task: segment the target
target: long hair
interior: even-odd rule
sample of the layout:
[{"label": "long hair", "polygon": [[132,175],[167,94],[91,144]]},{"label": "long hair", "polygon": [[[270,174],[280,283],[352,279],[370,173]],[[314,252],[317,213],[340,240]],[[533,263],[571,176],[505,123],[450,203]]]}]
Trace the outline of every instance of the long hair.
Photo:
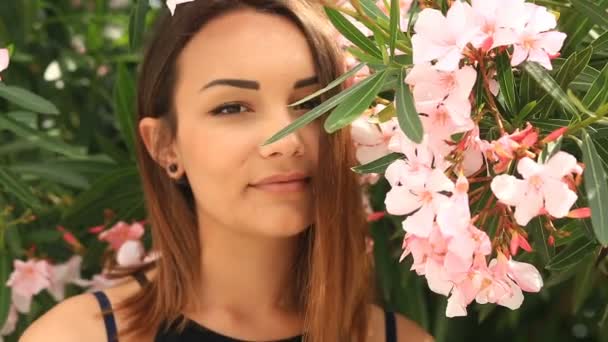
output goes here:
[{"label": "long hair", "polygon": [[[304,317],[305,340],[317,342],[336,341],[364,341],[367,336],[369,308],[375,291],[371,274],[372,261],[365,251],[365,235],[367,227],[363,210],[358,179],[349,169],[356,164],[349,130],[342,130],[331,135],[322,132],[319,143],[319,165],[313,180],[314,214],[313,223],[301,236],[290,291],[297,294],[298,309]],[[157,267],[157,274],[150,284],[116,305],[116,310],[126,310],[128,319],[121,334],[138,336],[149,331],[150,327],[177,326],[178,331],[185,327],[186,321],[181,313],[190,299],[196,297],[199,280],[201,247],[198,230],[205,228],[198,226],[194,199],[186,177],[177,183],[171,180],[164,170],[147,151],[140,135],[136,134],[137,160],[143,187],[148,218],[151,228],[153,250],[162,256],[151,264],[142,265],[139,270]],[[320,4],[309,0],[200,0],[178,6],[174,17],[165,12],[159,18],[139,69],[137,96],[137,111],[138,121],[145,117],[159,117],[167,126],[166,139],[159,142],[165,144],[176,136],[178,124],[173,98],[177,74],[176,63],[178,56],[194,35],[210,20],[229,11],[246,8],[287,18],[298,27],[305,36],[313,53],[315,68],[323,87],[344,72],[344,63],[341,50],[336,44],[331,26],[324,15]],[[324,100],[343,89],[339,87],[320,98]],[[327,114],[318,119],[323,120]]]}]

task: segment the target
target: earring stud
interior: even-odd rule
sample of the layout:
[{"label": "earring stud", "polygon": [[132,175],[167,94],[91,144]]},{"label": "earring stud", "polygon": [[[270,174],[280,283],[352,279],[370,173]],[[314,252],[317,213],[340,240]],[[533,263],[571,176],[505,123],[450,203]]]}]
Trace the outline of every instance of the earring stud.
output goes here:
[{"label": "earring stud", "polygon": [[178,168],[176,164],[170,164],[168,168],[171,173],[175,173],[178,169]]}]

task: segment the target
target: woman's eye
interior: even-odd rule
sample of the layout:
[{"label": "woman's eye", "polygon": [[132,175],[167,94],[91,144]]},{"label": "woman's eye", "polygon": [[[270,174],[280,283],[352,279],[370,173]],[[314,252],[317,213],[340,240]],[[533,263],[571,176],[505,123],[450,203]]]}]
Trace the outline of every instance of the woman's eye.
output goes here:
[{"label": "woman's eye", "polygon": [[294,107],[296,110],[300,110],[302,109],[307,110],[311,110],[320,105],[321,104],[321,100],[319,98],[315,98],[298,105]]},{"label": "woman's eye", "polygon": [[233,104],[229,104],[223,105],[211,111],[214,115],[239,113],[243,111],[247,111],[249,109],[248,108],[240,104],[235,103]]}]

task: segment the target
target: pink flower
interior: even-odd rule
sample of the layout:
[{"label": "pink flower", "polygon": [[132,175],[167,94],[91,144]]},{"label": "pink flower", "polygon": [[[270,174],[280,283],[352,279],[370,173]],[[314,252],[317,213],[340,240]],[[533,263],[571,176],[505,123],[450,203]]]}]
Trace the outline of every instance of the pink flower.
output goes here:
[{"label": "pink flower", "polygon": [[14,270],[7,281],[6,285],[12,288],[13,302],[19,312],[25,313],[29,312],[32,297],[44,289],[50,287],[50,266],[47,261],[31,259],[25,262],[20,260],[14,260],[13,264]]},{"label": "pink flower", "polygon": [[550,59],[558,55],[566,36],[563,32],[552,31],[557,25],[555,17],[544,7],[526,3],[524,12],[520,15],[527,19],[526,25],[520,29],[504,30],[496,33],[494,46],[501,46],[514,44],[514,51],[511,60],[511,65],[516,66],[526,60],[537,62],[548,70],[553,70]]},{"label": "pink flower", "polygon": [[[397,130],[399,130],[399,126],[396,117],[378,125],[368,121],[368,115],[363,115],[351,124],[351,134],[356,147],[356,157],[360,164],[366,164],[384,156],[391,152],[388,148],[388,143]],[[385,106],[379,104],[374,110],[377,112],[381,111]]]},{"label": "pink flower", "polygon": [[447,191],[451,191],[454,187],[454,183],[446,176],[442,170],[434,169],[427,176],[423,181],[418,184],[395,186],[387,193],[385,201],[387,212],[396,215],[411,215],[407,217],[403,223],[404,230],[415,235],[422,237],[428,237],[430,233],[437,213],[441,206],[446,204],[448,197],[440,192]]},{"label": "pink flower", "polygon": [[480,31],[473,43],[476,48],[482,47],[484,44],[495,48],[494,41],[495,34],[504,30],[517,29],[521,30],[525,26],[526,18],[521,14],[525,12],[525,0],[472,0],[472,7],[475,14],[480,23]]},{"label": "pink flower", "polygon": [[437,222],[443,235],[448,236],[462,235],[462,232],[468,228],[471,224],[471,217],[468,194],[468,181],[462,174],[457,180],[453,193],[449,200],[440,208],[437,214]]},{"label": "pink flower", "polygon": [[567,216],[570,209],[577,199],[577,194],[569,188],[562,178],[573,171],[577,165],[576,159],[571,155],[560,150],[544,164],[540,164],[527,157],[521,159],[516,168],[523,177],[523,181],[510,175],[500,175],[494,178],[491,184],[492,191],[500,201],[508,205],[515,206],[515,218],[518,224],[524,226],[544,208],[550,215],[556,218],[561,218]]},{"label": "pink flower", "polygon": [[[1,72],[7,68],[9,64],[9,53],[8,49],[0,49],[0,72]],[[0,80],[2,80],[1,78],[0,76]]]},{"label": "pink flower", "polygon": [[116,259],[118,264],[122,266],[133,266],[141,264],[143,258],[145,254],[144,247],[142,243],[138,240],[129,240],[123,243],[117,252]]},{"label": "pink flower", "polygon": [[[404,81],[413,86],[413,94],[417,111],[433,117],[433,121],[441,123],[442,126],[451,127],[442,135],[448,135],[473,129],[473,123],[470,118],[471,108],[469,97],[476,80],[477,74],[474,68],[467,66],[452,72],[443,72],[435,70],[430,64],[426,63],[414,66]],[[430,125],[431,130],[434,125]]]},{"label": "pink flower", "polygon": [[99,234],[99,240],[105,241],[109,242],[112,249],[117,251],[123,243],[129,240],[138,240],[143,236],[144,232],[144,227],[141,223],[137,222],[130,225],[122,221],[118,221],[114,226],[107,230]]},{"label": "pink flower", "polygon": [[48,290],[55,300],[60,301],[65,298],[65,286],[71,283],[82,287],[89,286],[89,281],[82,279],[80,273],[81,269],[82,257],[78,255],[72,256],[66,263],[51,266],[50,277],[50,283]]},{"label": "pink flower", "polygon": [[18,319],[18,313],[15,306],[14,305],[10,305],[8,316],[4,324],[0,329],[0,342],[2,341],[2,336],[7,336],[13,333],[16,327],[16,326]]},{"label": "pink flower", "polygon": [[174,15],[177,5],[194,1],[195,0],[167,0],[166,4],[169,9],[171,13],[171,15]]},{"label": "pink flower", "polygon": [[479,24],[474,15],[470,6],[466,3],[456,0],[449,10],[445,18],[440,11],[433,9],[425,9],[420,12],[414,27],[416,34],[412,36],[413,58],[414,64],[426,63],[436,60],[434,67],[439,70],[446,71],[453,71],[458,69],[459,63],[463,56],[463,51],[465,47],[479,32]]}]

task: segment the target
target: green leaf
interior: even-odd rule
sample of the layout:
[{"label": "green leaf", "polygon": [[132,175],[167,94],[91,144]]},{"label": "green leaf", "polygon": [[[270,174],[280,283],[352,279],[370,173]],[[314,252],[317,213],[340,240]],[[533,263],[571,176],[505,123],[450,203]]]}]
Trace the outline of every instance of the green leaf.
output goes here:
[{"label": "green leaf", "polygon": [[423,128],[421,120],[415,107],[413,97],[408,85],[405,82],[405,71],[401,67],[398,87],[395,100],[397,112],[398,121],[401,129],[409,139],[416,143],[421,143],[423,138]]},{"label": "green leaf", "polygon": [[550,261],[545,267],[546,269],[554,271],[564,271],[571,267],[580,263],[583,258],[594,251],[597,245],[595,241],[583,237],[583,238],[578,239],[563,249],[554,257]]},{"label": "green leaf", "polygon": [[588,18],[595,24],[600,26],[608,30],[608,14],[605,6],[599,5],[592,1],[588,0],[569,0],[573,5],[575,9]]},{"label": "green leaf", "polygon": [[555,241],[555,247],[559,247],[565,245],[567,245],[580,238],[585,236],[584,228],[581,224],[580,220],[570,220],[566,225],[559,229],[560,232],[563,232],[569,235],[561,237],[558,235],[556,236]]},{"label": "green leaf", "polygon": [[595,260],[596,258],[595,253],[591,253],[579,267],[577,267],[579,271],[574,281],[572,308],[572,314],[576,315],[593,289],[593,284],[597,274],[595,267]]},{"label": "green leaf", "polygon": [[592,42],[591,45],[595,53],[603,52],[608,51],[608,31],[606,31]]},{"label": "green leaf", "polygon": [[504,98],[506,105],[507,109],[511,115],[517,113],[519,107],[515,87],[515,81],[511,65],[509,58],[506,53],[502,53],[497,56],[496,60],[498,77],[501,92]]},{"label": "green leaf", "polygon": [[[569,85],[585,68],[589,62],[592,52],[592,47],[588,47],[585,49],[577,52],[573,54],[558,67],[556,62],[557,72],[555,76],[555,80],[562,90],[566,91]],[[549,96],[544,96],[536,109],[543,112],[539,116],[543,118],[546,118],[556,111],[555,110],[558,103]]]},{"label": "green leaf", "polygon": [[44,162],[40,162],[36,163],[18,163],[8,166],[8,169],[17,174],[34,175],[41,179],[51,181],[57,184],[67,185],[68,186],[79,189],[85,189],[89,187],[89,183],[86,177],[83,176],[68,167],[62,167],[58,165],[54,165],[51,161],[50,163]]},{"label": "green leaf", "polygon": [[146,23],[146,15],[149,9],[149,0],[137,0],[136,4],[133,8],[130,16],[129,25],[129,44],[131,51],[137,51],[142,46]]},{"label": "green leaf", "polygon": [[393,57],[395,52],[395,48],[397,39],[397,33],[400,29],[400,15],[399,0],[391,0],[390,15],[390,39],[389,43],[390,53],[391,57]]},{"label": "green leaf", "polygon": [[586,166],[584,179],[587,196],[592,215],[591,220],[595,234],[598,240],[604,247],[608,246],[608,187],[606,173],[594,144],[586,130],[583,130],[583,142],[581,147],[583,154],[583,161]]},{"label": "green leaf", "polygon": [[557,152],[561,150],[562,140],[563,142],[563,136],[556,140],[548,143],[544,145],[543,149],[540,154],[539,159],[541,163],[544,163],[557,153]]},{"label": "green leaf", "polygon": [[14,119],[13,116],[17,116],[22,114],[27,114],[27,112],[12,112],[6,115],[0,115],[0,129],[6,129],[34,144],[41,149],[61,154],[68,157],[77,158],[84,158],[86,155],[84,148],[79,148],[68,144],[30,127],[23,123]]},{"label": "green leaf", "polygon": [[535,253],[539,256],[542,263],[547,264],[555,254],[555,247],[548,244],[548,238],[549,234],[544,227],[543,222],[541,216],[532,220],[531,224],[533,231],[533,235],[532,246]]},{"label": "green leaf", "polygon": [[360,63],[354,67],[354,68],[343,74],[335,80],[330,83],[325,87],[302,99],[289,105],[288,107],[296,106],[306,102],[332,89],[341,84],[347,79],[355,75],[359,70],[365,66],[365,63]]},{"label": "green leaf", "polygon": [[528,61],[523,64],[524,70],[554,99],[569,113],[578,116],[578,112],[570,102],[566,94],[556,82],[547,72],[544,68],[537,63]]},{"label": "green leaf", "polygon": [[524,121],[532,111],[533,111],[537,104],[537,101],[534,101],[527,103],[521,111],[515,116],[513,124],[515,127],[519,127]]},{"label": "green leaf", "polygon": [[520,103],[525,103],[536,102],[537,97],[536,94],[536,84],[528,73],[522,73],[520,79],[519,96],[520,94]]},{"label": "green leaf", "polygon": [[124,64],[119,64],[117,71],[117,82],[114,91],[114,96],[115,114],[118,121],[120,130],[123,138],[133,158],[135,155],[135,90],[134,80]]},{"label": "green leaf", "polygon": [[[9,314],[10,306],[12,304],[11,295],[11,288],[5,285],[8,280],[11,271],[10,258],[9,254],[5,251],[0,250],[0,281],[2,285],[0,288],[0,326],[4,326]],[[0,234],[4,233],[1,229]]]},{"label": "green leaf", "polygon": [[589,90],[585,95],[582,100],[582,104],[587,108],[592,111],[597,110],[600,106],[608,101],[608,63],[607,63],[593,82]]},{"label": "green leaf", "polygon": [[341,103],[336,107],[326,120],[324,124],[325,129],[328,133],[332,133],[348,125],[362,114],[372,103],[384,83],[388,73],[388,71],[380,71],[369,77],[369,82],[351,94]]},{"label": "green leaf", "polygon": [[386,14],[381,11],[373,0],[359,0],[360,3],[362,8],[366,15],[373,19],[377,19],[385,21],[389,19],[386,15]]},{"label": "green leaf", "polygon": [[359,48],[355,46],[348,46],[347,51],[353,55],[356,59],[367,64],[367,65],[371,67],[380,65],[384,66],[384,62],[381,57],[372,56]]},{"label": "green leaf", "polygon": [[28,206],[37,209],[41,207],[40,203],[26,184],[25,184],[15,175],[4,167],[0,167],[0,187],[3,188],[3,192],[10,194],[14,196]]},{"label": "green leaf", "polygon": [[10,102],[15,104],[23,108],[38,113],[59,115],[59,111],[56,106],[47,100],[25,89],[14,86],[8,86],[1,82],[0,83],[0,97],[4,98]]},{"label": "green leaf", "polygon": [[74,204],[63,213],[62,220],[66,226],[77,225],[85,225],[96,221],[94,216],[103,213],[103,209],[110,208],[117,210],[124,207],[128,204],[133,202],[135,198],[139,198],[139,202],[143,201],[138,170],[135,166],[128,166],[116,169],[104,176],[100,178],[86,191],[79,194],[74,200]]},{"label": "green leaf", "polygon": [[364,51],[375,57],[380,58],[382,57],[381,52],[376,45],[349,21],[338,11],[327,7],[325,7],[325,11],[328,17],[338,31],[346,38]]},{"label": "green leaf", "polygon": [[368,85],[378,73],[373,75],[363,80],[328,99],[313,109],[298,118],[293,122],[275,134],[270,138],[264,142],[262,146],[272,143],[282,138],[304,126],[312,122],[319,117],[344,101],[352,95]]},{"label": "green leaf", "polygon": [[351,168],[351,170],[357,173],[364,174],[374,173],[383,174],[388,166],[396,160],[401,159],[405,156],[400,153],[391,153],[371,162],[363,165],[356,166]]}]

